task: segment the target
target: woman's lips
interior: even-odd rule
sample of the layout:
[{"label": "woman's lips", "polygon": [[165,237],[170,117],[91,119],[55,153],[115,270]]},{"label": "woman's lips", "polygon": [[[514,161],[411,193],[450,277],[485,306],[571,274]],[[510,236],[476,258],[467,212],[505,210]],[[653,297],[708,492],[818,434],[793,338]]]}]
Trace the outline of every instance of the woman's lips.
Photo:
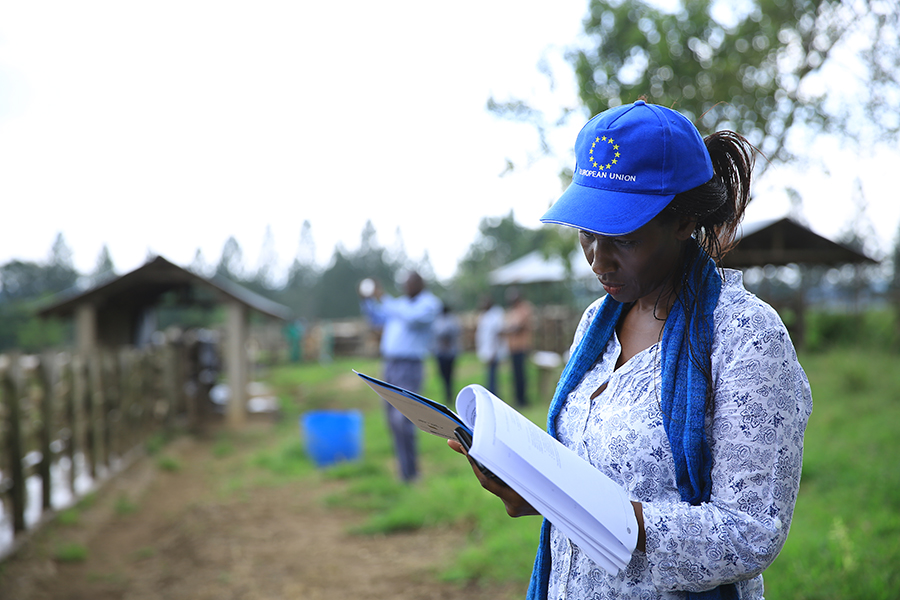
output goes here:
[{"label": "woman's lips", "polygon": [[614,296],[618,294],[621,290],[623,286],[621,284],[605,283],[601,283],[604,289],[607,293]]}]

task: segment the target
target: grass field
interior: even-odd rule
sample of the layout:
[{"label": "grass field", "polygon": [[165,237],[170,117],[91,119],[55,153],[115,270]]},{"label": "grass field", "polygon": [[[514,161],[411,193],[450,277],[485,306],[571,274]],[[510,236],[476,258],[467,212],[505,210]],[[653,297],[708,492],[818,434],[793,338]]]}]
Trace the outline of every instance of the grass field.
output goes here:
[{"label": "grass field", "polygon": [[[325,365],[313,364],[273,368],[265,377],[279,395],[286,418],[279,430],[279,441],[253,458],[256,465],[281,478],[340,479],[344,484],[326,500],[329,504],[359,511],[367,516],[357,535],[387,534],[408,529],[451,527],[464,529],[470,542],[439,574],[442,579],[461,581],[528,581],[540,524],[538,518],[508,519],[499,501],[479,487],[466,462],[447,448],[444,440],[422,434],[419,438],[423,477],[415,487],[399,484],[380,401],[350,370],[379,375],[378,361],[365,359],[341,360]],[[767,598],[891,600],[900,596],[900,444],[897,434],[900,423],[900,369],[895,355],[852,349],[800,356],[813,388],[814,410],[806,435],[803,480],[790,535],[783,552],[765,575]],[[302,412],[322,408],[356,408],[365,412],[364,458],[324,470],[316,470],[306,457],[296,422]],[[458,384],[483,381],[481,365],[467,355],[458,367]],[[425,395],[442,401],[435,368],[429,364]],[[543,425],[549,399],[534,403],[525,415]],[[501,395],[509,395],[508,379],[501,379]]]}]

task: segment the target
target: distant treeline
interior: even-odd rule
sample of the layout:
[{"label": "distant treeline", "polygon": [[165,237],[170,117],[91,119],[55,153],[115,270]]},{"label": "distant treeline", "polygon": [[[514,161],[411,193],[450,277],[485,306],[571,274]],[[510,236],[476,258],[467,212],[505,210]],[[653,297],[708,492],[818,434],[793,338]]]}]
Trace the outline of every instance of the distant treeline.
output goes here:
[{"label": "distant treeline", "polygon": [[[419,261],[409,260],[400,246],[389,249],[378,244],[375,228],[369,221],[364,227],[359,248],[351,252],[337,246],[328,265],[322,268],[312,260],[312,239],[308,221],[301,228],[301,250],[280,283],[275,283],[271,265],[263,264],[253,273],[243,267],[241,249],[235,238],[228,238],[217,265],[187,265],[201,275],[224,277],[290,308],[296,318],[311,322],[359,317],[357,285],[365,277],[377,278],[390,295],[400,292],[399,279],[406,270],[415,269],[426,279],[431,290],[455,311],[474,311],[486,295],[502,305],[505,289],[489,283],[489,272],[537,249],[548,255],[568,256],[578,245],[573,231],[557,227],[529,229],[517,224],[511,211],[506,217],[482,219],[478,233],[450,279],[441,281],[434,276],[427,254]],[[15,349],[25,352],[36,352],[68,343],[72,333],[70,324],[36,318],[36,309],[60,293],[87,289],[118,275],[106,246],[102,249],[93,272],[84,275],[74,269],[71,252],[60,233],[55,240],[46,263],[13,260],[0,267],[0,351]],[[842,269],[785,267],[748,270],[745,280],[749,288],[780,309],[790,324],[799,294],[814,308],[858,314],[877,305],[893,304],[900,293],[900,277],[896,268],[886,269],[884,265]],[[208,327],[223,322],[221,311],[195,306],[184,306],[179,296],[164,297],[157,309],[157,326]],[[583,309],[594,297],[578,282],[528,285],[523,292],[536,305],[561,305]],[[816,328],[814,318],[807,324],[810,345],[828,345],[829,340],[845,337],[839,317],[822,321],[822,329]],[[436,229],[435,244],[441,243],[441,237],[453,234]],[[900,250],[897,246],[888,264],[897,265]]]}]

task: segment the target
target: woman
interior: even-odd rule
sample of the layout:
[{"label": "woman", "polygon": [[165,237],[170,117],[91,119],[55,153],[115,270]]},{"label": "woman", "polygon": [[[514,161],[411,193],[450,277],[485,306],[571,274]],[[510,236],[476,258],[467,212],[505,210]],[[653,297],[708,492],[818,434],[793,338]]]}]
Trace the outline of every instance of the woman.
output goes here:
[{"label": "woman", "polygon": [[[608,294],[587,308],[576,331],[571,355],[549,409],[548,431],[629,491],[639,527],[637,546],[627,569],[613,575],[599,568],[545,519],[528,598],[763,598],[762,572],[775,558],[785,542],[799,486],[803,435],[812,405],[809,385],[784,326],[775,311],[744,289],[740,273],[715,267],[730,244],[747,205],[753,153],[745,139],[731,132],[719,132],[703,140],[692,124],[678,112],[641,101],[599,113],[577,135],[574,182],[541,220],[578,229],[583,253]],[[502,499],[511,517],[536,513],[513,489],[489,481],[475,468],[482,485]]]}]

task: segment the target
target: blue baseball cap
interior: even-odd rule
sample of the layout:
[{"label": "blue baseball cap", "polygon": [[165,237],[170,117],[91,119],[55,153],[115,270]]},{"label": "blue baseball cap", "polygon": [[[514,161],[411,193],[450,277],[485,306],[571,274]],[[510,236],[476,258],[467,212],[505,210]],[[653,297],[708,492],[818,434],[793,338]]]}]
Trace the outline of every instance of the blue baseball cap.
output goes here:
[{"label": "blue baseball cap", "polygon": [[710,180],[714,173],[712,163],[704,142],[695,126],[683,115],[673,110],[639,100],[633,104],[612,108],[593,117],[578,134],[575,145],[576,164],[571,185],[540,219],[544,223],[560,224],[609,236],[624,235],[642,227],[665,208],[677,194],[694,188]]}]

